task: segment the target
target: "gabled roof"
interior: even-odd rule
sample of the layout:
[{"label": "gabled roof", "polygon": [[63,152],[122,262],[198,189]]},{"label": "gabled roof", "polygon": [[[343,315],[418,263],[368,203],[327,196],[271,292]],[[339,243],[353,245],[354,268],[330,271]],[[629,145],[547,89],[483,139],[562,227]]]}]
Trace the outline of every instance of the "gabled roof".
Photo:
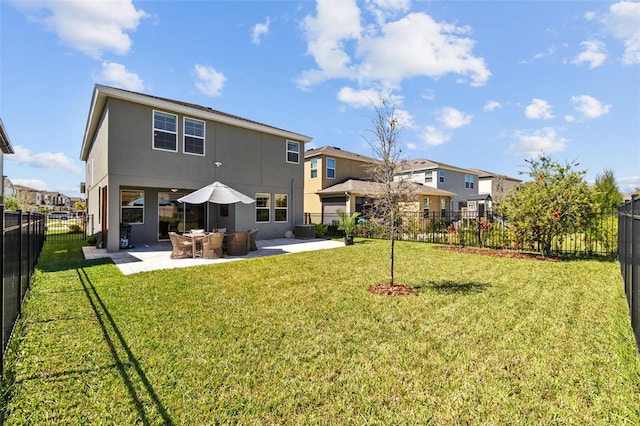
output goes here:
[{"label": "gabled roof", "polygon": [[435,162],[427,159],[414,159],[402,162],[402,168],[404,172],[408,172],[424,170],[432,170],[439,169],[452,171],[469,174],[477,175],[477,173],[470,169],[466,169],[454,166],[439,162]]},{"label": "gabled roof", "polygon": [[211,108],[189,103],[130,91],[96,84],[94,89],[81,150],[80,159],[86,161],[92,144],[94,134],[97,129],[108,98],[114,98],[186,115],[196,118],[213,121],[270,134],[305,143],[311,141],[311,137],[289,131],[226,113]]},{"label": "gabled roof", "polygon": [[522,180],[504,175],[483,170],[474,168],[470,168],[469,170],[476,172],[477,175],[478,173],[479,178],[483,178],[487,179],[492,178],[500,178],[513,181],[516,182],[522,182]]},{"label": "gabled roof", "polygon": [[344,150],[338,147],[324,146],[323,147],[311,149],[306,151],[304,156],[305,160],[314,157],[320,156],[322,155],[330,157],[337,157],[352,160],[360,161],[368,163],[374,163],[378,161],[373,158],[365,156],[352,152]]},{"label": "gabled roof", "polygon": [[1,119],[0,120],[0,149],[3,153],[8,154],[14,154],[14,151],[12,147],[4,126],[4,125]]},{"label": "gabled roof", "polygon": [[[382,192],[382,184],[380,183],[369,180],[351,178],[334,185],[318,191],[315,193],[322,195],[326,195],[337,194],[342,195],[346,193],[352,194],[378,194]],[[413,182],[406,182],[404,183],[412,185],[411,193],[412,192],[419,195],[428,195],[454,197],[458,194]]]}]

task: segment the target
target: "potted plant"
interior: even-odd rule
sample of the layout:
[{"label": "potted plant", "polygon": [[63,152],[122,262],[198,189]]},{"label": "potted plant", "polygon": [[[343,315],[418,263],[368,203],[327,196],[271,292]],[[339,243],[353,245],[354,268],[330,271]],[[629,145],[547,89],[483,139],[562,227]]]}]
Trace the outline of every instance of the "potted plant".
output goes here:
[{"label": "potted plant", "polygon": [[350,215],[346,214],[343,210],[338,210],[337,213],[340,217],[340,221],[338,225],[338,230],[342,230],[344,233],[344,241],[345,245],[353,245],[355,233],[357,229],[358,223],[357,219],[361,212],[355,212]]}]

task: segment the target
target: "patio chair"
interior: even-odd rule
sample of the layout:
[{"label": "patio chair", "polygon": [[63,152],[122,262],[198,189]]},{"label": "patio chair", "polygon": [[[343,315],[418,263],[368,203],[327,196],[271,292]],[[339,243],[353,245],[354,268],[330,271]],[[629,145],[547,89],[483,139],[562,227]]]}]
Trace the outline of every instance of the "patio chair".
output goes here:
[{"label": "patio chair", "polygon": [[247,244],[248,236],[248,232],[234,232],[227,235],[225,246],[226,246],[227,254],[233,256],[242,256],[248,254],[248,248]]},{"label": "patio chair", "polygon": [[252,251],[257,251],[258,249],[256,243],[256,241],[259,229],[258,228],[254,228],[248,231],[248,242],[249,250]]},{"label": "patio chair", "polygon": [[170,257],[174,259],[193,258],[193,246],[191,238],[183,236],[173,232],[170,232],[169,234],[173,249]]},{"label": "patio chair", "polygon": [[202,258],[209,259],[215,259],[223,257],[223,247],[224,233],[209,233],[202,241]]}]

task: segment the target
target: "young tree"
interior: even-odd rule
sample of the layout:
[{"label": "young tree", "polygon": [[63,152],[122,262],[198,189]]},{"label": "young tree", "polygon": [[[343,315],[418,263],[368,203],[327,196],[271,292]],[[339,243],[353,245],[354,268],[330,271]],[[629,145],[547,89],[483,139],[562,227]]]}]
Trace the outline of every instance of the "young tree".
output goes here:
[{"label": "young tree", "polygon": [[388,227],[390,243],[389,285],[394,286],[394,263],[395,237],[401,218],[402,202],[407,200],[410,195],[410,182],[405,180],[397,180],[393,179],[401,170],[399,139],[404,127],[402,122],[396,111],[395,103],[389,99],[381,99],[379,105],[375,106],[375,115],[372,119],[372,136],[368,141],[374,157],[377,161],[369,167],[369,173],[373,181],[379,183],[380,191],[374,194],[370,194],[373,199],[373,208],[372,214],[386,226]]},{"label": "young tree", "polygon": [[9,197],[5,197],[4,202],[5,206],[5,210],[13,211],[21,209],[21,205],[19,200],[17,198]]},{"label": "young tree", "polygon": [[603,173],[596,176],[594,187],[594,199],[597,206],[598,207],[603,210],[609,210],[618,207],[623,201],[623,197],[616,183],[614,172],[609,169],[604,169]]},{"label": "young tree", "polygon": [[511,221],[512,228],[520,242],[538,242],[540,250],[543,255],[549,255],[554,237],[582,230],[592,219],[595,211],[591,189],[584,180],[585,171],[579,171],[574,168],[580,165],[567,163],[563,165],[552,161],[550,157],[543,154],[536,160],[525,160],[529,166],[529,172],[520,172],[529,176],[531,180],[526,182],[508,193],[501,203],[500,209]]}]

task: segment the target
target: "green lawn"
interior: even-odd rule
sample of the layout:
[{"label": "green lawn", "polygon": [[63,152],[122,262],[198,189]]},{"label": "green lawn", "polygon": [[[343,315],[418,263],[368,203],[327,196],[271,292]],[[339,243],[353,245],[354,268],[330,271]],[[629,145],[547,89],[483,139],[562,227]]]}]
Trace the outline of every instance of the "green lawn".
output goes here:
[{"label": "green lawn", "polygon": [[388,265],[387,241],[358,240],[355,246],[198,267],[123,276],[112,263],[83,261],[78,243],[47,243],[5,366],[4,404],[5,424],[352,424],[437,424],[556,424],[595,425],[640,424],[640,366],[629,321],[618,264],[594,261],[549,262],[498,258],[438,251],[429,244],[402,242],[396,244],[396,281],[419,288],[419,296],[393,298],[368,293],[369,285],[386,280]]}]

